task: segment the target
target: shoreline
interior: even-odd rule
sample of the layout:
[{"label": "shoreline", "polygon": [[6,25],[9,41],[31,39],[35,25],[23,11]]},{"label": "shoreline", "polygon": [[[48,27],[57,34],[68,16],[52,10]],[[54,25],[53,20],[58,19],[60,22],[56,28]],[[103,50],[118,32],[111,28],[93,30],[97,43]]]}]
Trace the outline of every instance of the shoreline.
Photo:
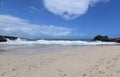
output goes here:
[{"label": "shoreline", "polygon": [[79,48],[79,47],[65,49],[61,50],[57,50],[56,52],[48,52],[35,54],[25,55],[20,55],[2,54],[0,56],[0,77],[91,77],[89,76],[96,77],[104,77],[102,76],[109,77],[115,77],[120,76],[120,71],[119,67],[120,61],[120,54],[119,50],[120,46],[119,46],[113,45],[115,46],[91,46]]},{"label": "shoreline", "polygon": [[73,51],[75,49],[79,49],[80,47],[80,51],[82,49],[88,48],[101,47],[107,47],[111,46],[112,47],[116,46],[120,46],[120,44],[116,44],[102,45],[43,45],[37,44],[39,45],[7,45],[0,47],[0,55],[34,55],[39,54],[50,53],[54,52],[52,53],[56,52],[60,52],[69,51],[70,50],[71,52],[71,48]]}]

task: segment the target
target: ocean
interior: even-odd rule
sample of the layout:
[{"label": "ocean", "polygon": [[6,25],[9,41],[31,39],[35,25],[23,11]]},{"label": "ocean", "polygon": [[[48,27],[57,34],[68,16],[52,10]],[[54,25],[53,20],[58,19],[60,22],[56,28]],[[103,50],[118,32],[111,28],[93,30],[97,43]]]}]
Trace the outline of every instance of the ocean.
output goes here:
[{"label": "ocean", "polygon": [[8,42],[0,42],[0,53],[3,54],[23,54],[21,55],[26,54],[35,54],[39,52],[51,52],[56,51],[54,52],[59,51],[61,51],[67,49],[79,47],[95,46],[108,45],[118,45],[118,43],[112,42],[106,42],[96,41],[92,41],[89,39],[79,39],[81,40],[77,39],[78,40],[74,39],[71,40],[67,39],[64,40],[62,39],[57,40],[59,39],[52,39],[48,40],[40,39],[33,40],[23,39],[18,38],[18,39],[13,41],[9,40],[6,41]]},{"label": "ocean", "polygon": [[111,42],[107,42],[95,41],[91,41],[91,39],[79,39],[81,40],[77,39],[47,39],[49,40],[42,39],[30,40],[26,39],[22,39],[18,38],[18,39],[13,41],[11,40],[7,40],[7,42],[1,42],[0,45],[36,45],[34,44],[43,45],[65,45],[63,46],[68,45],[73,45],[71,46],[75,45],[78,46],[76,45],[83,46],[88,45],[86,46],[91,45],[110,45],[117,44],[119,43]]}]

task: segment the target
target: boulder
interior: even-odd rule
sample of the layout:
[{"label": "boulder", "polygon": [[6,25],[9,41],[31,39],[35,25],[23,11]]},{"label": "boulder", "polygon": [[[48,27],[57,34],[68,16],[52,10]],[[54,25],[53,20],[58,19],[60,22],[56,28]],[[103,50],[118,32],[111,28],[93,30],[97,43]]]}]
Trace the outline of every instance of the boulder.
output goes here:
[{"label": "boulder", "polygon": [[94,37],[93,41],[102,41],[109,42],[111,40],[106,36],[96,35],[98,36]]},{"label": "boulder", "polygon": [[98,41],[111,42],[115,42],[120,43],[120,38],[115,38],[111,39],[106,36],[105,36],[98,35],[94,37],[93,41]]},{"label": "boulder", "polygon": [[120,43],[120,38],[115,38],[110,40],[113,42],[116,42]]},{"label": "boulder", "polygon": [[120,43],[120,38],[116,38],[116,40],[115,41]]},{"label": "boulder", "polygon": [[6,42],[8,38],[10,40],[15,40],[19,37],[7,36],[0,36],[0,42]]},{"label": "boulder", "polygon": [[0,37],[0,42],[6,42],[8,40],[6,38],[2,37]]}]

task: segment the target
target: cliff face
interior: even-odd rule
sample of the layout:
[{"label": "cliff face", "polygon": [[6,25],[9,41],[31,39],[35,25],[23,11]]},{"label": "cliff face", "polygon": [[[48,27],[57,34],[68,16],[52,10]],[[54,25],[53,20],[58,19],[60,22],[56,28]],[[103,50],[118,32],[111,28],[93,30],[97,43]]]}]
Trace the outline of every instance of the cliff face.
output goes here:
[{"label": "cliff face", "polygon": [[94,37],[93,41],[97,41],[110,42],[116,42],[120,43],[120,38],[115,38],[111,39],[107,37],[109,36],[106,36],[98,35]]},{"label": "cliff face", "polygon": [[7,39],[11,40],[15,40],[19,37],[7,36],[1,36],[0,34],[0,42],[6,42],[7,40]]}]

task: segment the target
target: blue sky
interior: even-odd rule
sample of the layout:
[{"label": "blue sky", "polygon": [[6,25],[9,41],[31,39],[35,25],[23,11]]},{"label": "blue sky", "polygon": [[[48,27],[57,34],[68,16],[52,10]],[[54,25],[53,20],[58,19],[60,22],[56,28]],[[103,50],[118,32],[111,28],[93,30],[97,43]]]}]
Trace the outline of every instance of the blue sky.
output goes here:
[{"label": "blue sky", "polygon": [[1,0],[0,7],[0,35],[9,35],[21,37],[30,38],[91,38],[96,35],[100,34],[103,35],[107,35],[110,37],[120,37],[120,4],[119,6],[120,0],[76,0],[76,3],[75,0],[29,0]]}]

